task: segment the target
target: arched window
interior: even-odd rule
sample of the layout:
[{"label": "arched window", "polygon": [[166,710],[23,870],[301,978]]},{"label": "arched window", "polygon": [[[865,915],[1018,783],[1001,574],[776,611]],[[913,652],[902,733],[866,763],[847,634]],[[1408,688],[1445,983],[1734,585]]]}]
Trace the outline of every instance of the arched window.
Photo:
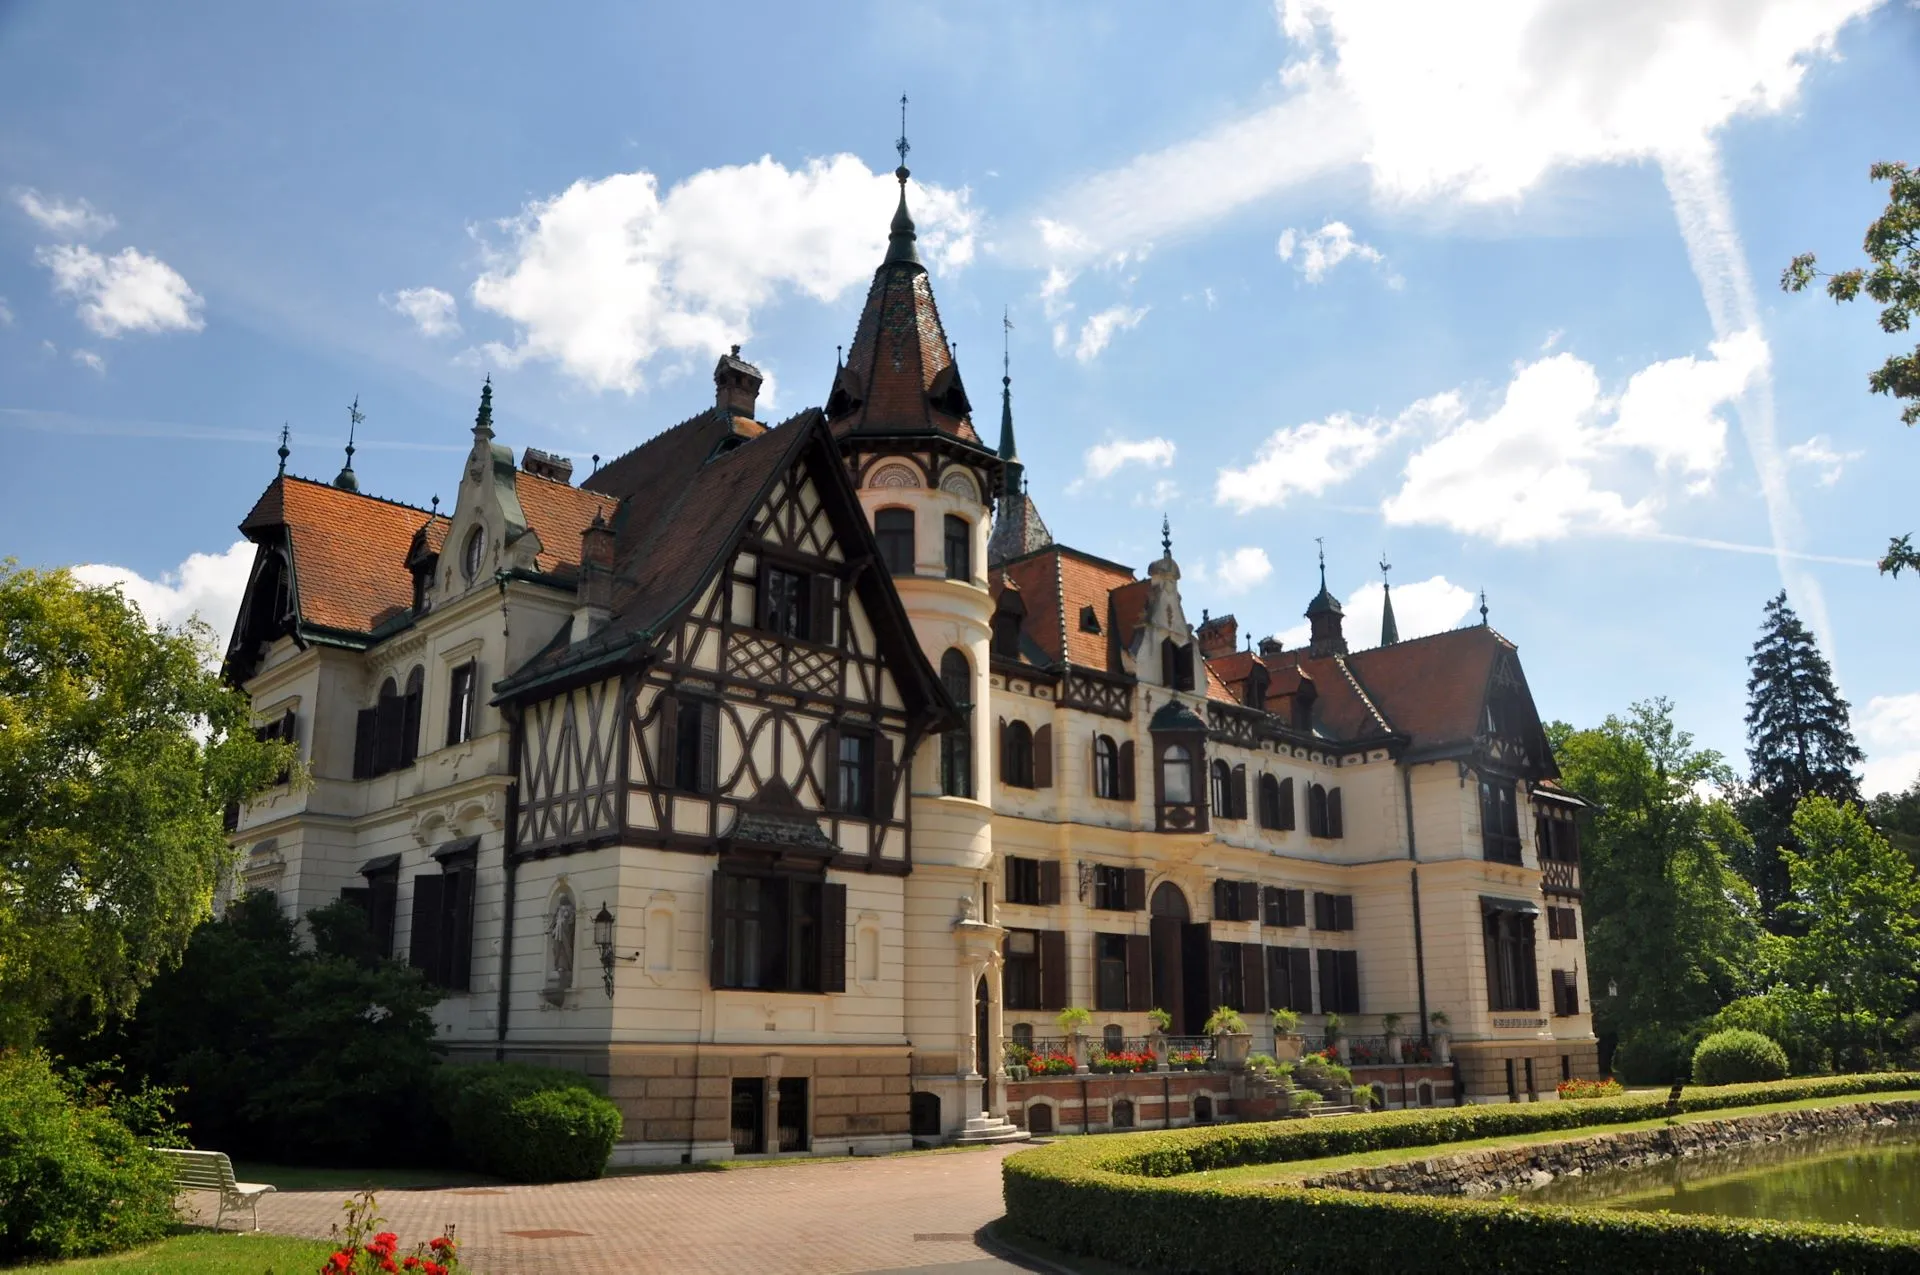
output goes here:
[{"label": "arched window", "polygon": [[1124,1031],[1120,1024],[1108,1024],[1103,1028],[1102,1039],[1102,1048],[1105,1053],[1112,1054],[1121,1052],[1124,1047]]},{"label": "arched window", "polygon": [[875,534],[882,562],[891,576],[908,576],[913,574],[915,555],[915,517],[912,509],[888,508],[877,511],[875,518]]},{"label": "arched window", "polygon": [[961,723],[951,728],[941,736],[941,791],[947,796],[972,797],[974,792],[971,768],[973,747],[972,736],[972,671],[966,655],[956,648],[950,648],[941,657],[940,674],[943,686],[960,711]]},{"label": "arched window", "polygon": [[1014,787],[1031,788],[1035,786],[1034,773],[1033,734],[1027,723],[1016,720],[1007,724],[1003,737],[1002,782]]},{"label": "arched window", "polygon": [[1280,806],[1280,784],[1271,774],[1263,774],[1258,781],[1258,814],[1260,826],[1268,830],[1278,830],[1282,829]]},{"label": "arched window", "polygon": [[389,677],[382,682],[377,707],[377,721],[376,774],[385,773],[398,768],[401,764],[403,731],[405,705],[393,678]]},{"label": "arched window", "polygon": [[400,743],[399,766],[404,767],[412,765],[417,758],[424,691],[424,669],[416,664],[409,673],[403,700]]},{"label": "arched window", "polygon": [[1212,813],[1217,817],[1228,818],[1232,817],[1234,808],[1230,769],[1225,761],[1215,760],[1210,767],[1211,783]]},{"label": "arched window", "polygon": [[1098,799],[1121,800],[1119,749],[1111,736],[1099,735],[1095,739],[1094,754],[1094,794]]},{"label": "arched window", "polygon": [[1177,744],[1168,746],[1161,756],[1163,799],[1166,804],[1192,804],[1194,800],[1193,760],[1187,748]]},{"label": "arched window", "polygon": [[972,525],[964,518],[949,514],[944,517],[944,558],[946,579],[968,581],[972,579],[971,557],[972,535]]},{"label": "arched window", "polygon": [[1033,1050],[1034,1036],[1034,1029],[1032,1024],[1028,1022],[1014,1023],[1011,1030],[1012,1040],[1015,1047],[1029,1052]]},{"label": "arched window", "polygon": [[1135,1124],[1134,1104],[1129,1100],[1124,1098],[1114,1099],[1111,1108],[1110,1124],[1117,1129],[1126,1129],[1133,1128]]},{"label": "arched window", "polygon": [[1327,791],[1324,786],[1316,783],[1309,786],[1308,799],[1309,832],[1310,836],[1326,838],[1331,835],[1328,829],[1328,806]]}]

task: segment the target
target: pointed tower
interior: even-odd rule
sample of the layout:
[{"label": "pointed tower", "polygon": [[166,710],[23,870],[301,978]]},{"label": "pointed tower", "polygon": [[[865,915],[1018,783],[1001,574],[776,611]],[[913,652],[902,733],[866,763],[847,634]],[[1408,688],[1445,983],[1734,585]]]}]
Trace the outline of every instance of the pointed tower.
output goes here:
[{"label": "pointed tower", "polygon": [[1343,632],[1344,615],[1342,606],[1330,592],[1326,584],[1323,546],[1319,559],[1320,587],[1304,613],[1310,623],[1310,637],[1309,656],[1316,658],[1347,653],[1348,647]]},{"label": "pointed tower", "polygon": [[1398,643],[1400,639],[1391,599],[1389,574],[1391,567],[1383,558],[1380,564],[1383,576],[1383,605],[1380,646],[1390,646]]},{"label": "pointed tower", "polygon": [[[1003,383],[1001,425],[998,454],[1003,467],[1001,488],[988,550],[989,565],[995,566],[1051,545],[1053,540],[1025,486],[1024,465],[1019,461],[1011,404],[1010,381],[1010,349],[1003,349]],[[1003,316],[1003,330],[1010,335],[1011,322]]]}]

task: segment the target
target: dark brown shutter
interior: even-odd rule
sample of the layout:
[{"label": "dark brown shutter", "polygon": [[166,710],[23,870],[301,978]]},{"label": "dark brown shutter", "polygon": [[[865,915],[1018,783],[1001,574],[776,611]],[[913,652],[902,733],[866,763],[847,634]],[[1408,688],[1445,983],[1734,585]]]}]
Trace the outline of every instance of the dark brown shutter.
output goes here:
[{"label": "dark brown shutter", "polygon": [[712,701],[704,701],[700,703],[698,775],[698,791],[704,794],[711,794],[717,791],[718,740],[719,705]]},{"label": "dark brown shutter", "polygon": [[370,778],[375,772],[378,710],[374,708],[359,710],[356,719],[355,744],[353,768],[353,778],[358,779]]},{"label": "dark brown shutter", "polygon": [[1126,910],[1136,912],[1146,910],[1146,870],[1142,868],[1129,868],[1124,870],[1124,893]]},{"label": "dark brown shutter", "polygon": [[840,807],[840,786],[839,775],[840,755],[840,730],[830,722],[821,732],[824,757],[822,776],[822,807],[829,811],[838,811]]},{"label": "dark brown shutter", "polygon": [[1133,801],[1136,797],[1135,770],[1135,747],[1133,741],[1129,740],[1121,744],[1119,752],[1119,766],[1120,800]]},{"label": "dark brown shutter", "polygon": [[1335,897],[1334,912],[1335,928],[1344,931],[1350,931],[1354,928],[1353,895],[1339,895]]},{"label": "dark brown shutter", "polygon": [[1135,934],[1126,936],[1127,1008],[1130,1012],[1141,1012],[1152,1009],[1151,940],[1148,935]]},{"label": "dark brown shutter", "polygon": [[1298,1013],[1313,1013],[1311,965],[1310,949],[1302,947],[1288,949],[1289,956],[1288,965],[1292,1006]]},{"label": "dark brown shutter", "polygon": [[402,767],[411,765],[417,759],[422,709],[423,687],[415,685],[410,679],[409,689],[403,698],[402,703],[398,765]]},{"label": "dark brown shutter", "polygon": [[1339,966],[1341,978],[1342,1003],[1345,1008],[1345,1012],[1358,1013],[1362,1011],[1357,970],[1357,952],[1347,951],[1340,954]]},{"label": "dark brown shutter", "polygon": [[1009,902],[1020,902],[1015,885],[1016,877],[1015,873],[1016,857],[1009,856],[1004,859],[1004,898]]},{"label": "dark brown shutter", "polygon": [[1268,1006],[1263,950],[1257,943],[1241,944],[1244,1013],[1266,1013]]},{"label": "dark brown shutter", "polygon": [[828,882],[821,887],[820,950],[821,992],[837,993],[846,991],[846,888],[844,884]]},{"label": "dark brown shutter", "polygon": [[1278,927],[1284,924],[1284,896],[1282,891],[1273,887],[1265,887],[1262,892],[1262,920],[1265,926]]},{"label": "dark brown shutter", "polygon": [[450,990],[465,991],[469,989],[476,872],[469,866],[462,870],[446,874],[444,878],[443,894],[446,911],[444,934],[446,985]]},{"label": "dark brown shutter", "polygon": [[677,695],[670,691],[663,691],[655,698],[655,712],[659,722],[658,746],[655,764],[655,781],[658,787],[669,788],[677,787],[677,773],[679,708]]},{"label": "dark brown shutter", "polygon": [[1313,928],[1317,930],[1327,930],[1331,928],[1329,914],[1330,910],[1328,902],[1330,896],[1316,891],[1313,896]]},{"label": "dark brown shutter", "polygon": [[422,874],[414,878],[409,947],[409,965],[423,971],[430,982],[443,986],[442,938],[441,925],[444,910],[444,877],[438,874]]},{"label": "dark brown shutter", "polygon": [[1336,953],[1322,948],[1319,953],[1318,970],[1319,994],[1322,1012],[1339,1012],[1339,978]]},{"label": "dark brown shutter", "polygon": [[1286,899],[1286,917],[1284,924],[1291,927],[1300,927],[1306,925],[1305,889],[1290,889],[1285,891]]},{"label": "dark brown shutter", "polygon": [[1063,931],[1043,930],[1037,931],[1040,966],[1040,1009],[1057,1011],[1067,1007],[1069,981],[1068,976],[1066,935]]},{"label": "dark brown shutter", "polygon": [[1033,735],[1033,786],[1037,788],[1050,788],[1052,784],[1053,753],[1051,725],[1042,725]]},{"label": "dark brown shutter", "polygon": [[1247,771],[1245,765],[1236,765],[1232,771],[1231,793],[1232,803],[1232,818],[1245,819],[1247,815]]},{"label": "dark brown shutter", "polygon": [[1279,815],[1278,826],[1280,830],[1292,831],[1296,828],[1294,780],[1290,777],[1281,782],[1279,788]]},{"label": "dark brown shutter", "polygon": [[724,985],[725,965],[724,934],[723,918],[724,874],[717,871],[712,874],[710,886],[709,945],[710,987],[719,988]]},{"label": "dark brown shutter", "polygon": [[814,642],[831,645],[835,639],[836,625],[834,587],[834,578],[831,574],[822,573],[811,576],[811,594],[807,637]]},{"label": "dark brown shutter", "polygon": [[382,696],[377,707],[377,726],[376,773],[385,773],[400,767],[403,754],[403,730],[405,719],[405,700],[398,694]]},{"label": "dark brown shutter", "polygon": [[1258,894],[1258,884],[1253,882],[1237,882],[1235,886],[1237,897],[1234,918],[1242,921],[1257,920],[1259,915]]},{"label": "dark brown shutter", "polygon": [[1558,1015],[1564,1014],[1565,971],[1555,969],[1550,972],[1550,980],[1553,1014]]},{"label": "dark brown shutter", "polygon": [[1569,939],[1575,939],[1579,937],[1578,911],[1574,908],[1564,908],[1562,912],[1562,938]]},{"label": "dark brown shutter", "polygon": [[1061,902],[1061,864],[1056,860],[1042,860],[1039,864],[1039,902],[1043,905],[1053,905]]},{"label": "dark brown shutter", "polygon": [[875,736],[874,746],[873,803],[872,815],[877,820],[885,822],[894,818],[895,812],[893,789],[895,781],[894,752],[894,741],[890,734],[882,732]]},{"label": "dark brown shutter", "polygon": [[1215,880],[1212,887],[1213,895],[1213,919],[1224,920],[1231,918],[1233,883],[1223,880]]},{"label": "dark brown shutter", "polygon": [[1565,1014],[1569,1016],[1577,1015],[1580,1011],[1579,1005],[1577,979],[1574,971],[1563,971],[1564,978]]},{"label": "dark brown shutter", "polygon": [[1007,718],[1001,717],[998,721],[998,737],[999,777],[1001,784],[1013,784],[1011,750],[1009,746],[1011,735]]},{"label": "dark brown shutter", "polygon": [[1343,838],[1343,825],[1341,795],[1341,790],[1337,786],[1327,792],[1327,837],[1332,838]]}]

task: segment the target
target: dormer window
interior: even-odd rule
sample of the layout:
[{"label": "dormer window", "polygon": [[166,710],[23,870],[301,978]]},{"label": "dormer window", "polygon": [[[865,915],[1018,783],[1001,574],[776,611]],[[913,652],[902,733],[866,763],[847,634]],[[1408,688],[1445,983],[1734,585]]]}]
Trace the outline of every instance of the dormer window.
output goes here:
[{"label": "dormer window", "polygon": [[1169,636],[1162,641],[1162,668],[1165,685],[1174,690],[1189,691],[1194,690],[1195,680],[1192,643],[1178,644]]},{"label": "dormer window", "polygon": [[486,549],[486,531],[484,526],[476,526],[468,535],[462,553],[462,569],[465,580],[468,584],[474,583],[480,575]]}]

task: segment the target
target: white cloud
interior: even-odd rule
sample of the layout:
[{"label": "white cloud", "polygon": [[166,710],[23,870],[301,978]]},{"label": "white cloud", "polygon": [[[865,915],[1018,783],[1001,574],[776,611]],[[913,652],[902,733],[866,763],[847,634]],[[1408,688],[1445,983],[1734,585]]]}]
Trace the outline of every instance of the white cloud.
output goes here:
[{"label": "white cloud", "polygon": [[1116,439],[1097,444],[1085,451],[1083,476],[1072,486],[1076,488],[1110,478],[1126,465],[1137,465],[1149,469],[1164,469],[1173,465],[1177,447],[1171,440],[1154,437],[1140,440]]},{"label": "white cloud", "polygon": [[[510,239],[472,286],[471,301],[519,326],[514,343],[489,345],[488,352],[504,364],[546,359],[596,389],[636,391],[656,357],[708,354],[751,339],[754,312],[790,292],[829,302],[870,277],[881,258],[898,188],[891,176],[873,173],[858,158],[843,154],[789,169],[771,159],[698,172],[663,192],[654,173],[639,171],[579,182],[500,225]],[[951,272],[972,259],[977,218],[967,191],[912,184],[907,198],[919,230],[918,251],[931,265]]]},{"label": "white cloud", "polygon": [[1816,481],[1823,487],[1832,487],[1838,482],[1847,464],[1860,458],[1865,453],[1858,451],[1843,452],[1835,450],[1832,439],[1827,434],[1817,434],[1799,443],[1788,447],[1784,455],[1792,463],[1818,470]]},{"label": "white cloud", "polygon": [[69,202],[56,197],[43,196],[39,191],[29,188],[16,193],[16,202],[29,217],[48,231],[71,237],[91,238],[113,229],[117,223],[114,217],[94,209],[87,200],[81,199]]},{"label": "white cloud", "polygon": [[197,615],[214,630],[216,642],[215,658],[223,656],[255,557],[255,547],[247,540],[237,540],[221,554],[193,553],[178,567],[151,580],[125,567],[101,564],[89,564],[73,567],[73,575],[83,583],[95,586],[118,586],[129,601],[135,603],[149,622],[178,625]]},{"label": "white cloud", "polygon": [[200,313],[204,303],[182,276],[165,263],[130,247],[111,257],[104,257],[83,246],[67,245],[38,248],[35,261],[52,271],[55,293],[79,299],[78,315],[90,330],[110,339],[126,332],[200,331],[205,325]]},{"label": "white cloud", "polygon": [[104,375],[106,370],[106,361],[101,355],[94,351],[82,348],[77,348],[71,351],[71,357],[74,362],[91,370],[97,374]]},{"label": "white cloud", "polygon": [[1206,580],[1219,592],[1230,596],[1244,593],[1269,579],[1273,571],[1272,563],[1264,549],[1254,546],[1246,546],[1219,554],[1211,568],[1204,573]]},{"label": "white cloud", "polygon": [[426,286],[400,290],[390,297],[382,296],[383,304],[413,321],[421,335],[431,338],[460,333],[461,327],[458,316],[458,303],[452,295],[438,288]]},{"label": "white cloud", "polygon": [[1395,439],[1411,431],[1443,426],[1460,418],[1465,408],[1458,393],[1447,392],[1417,401],[1393,419],[1358,419],[1346,413],[1335,413],[1322,420],[1278,429],[1260,444],[1253,461],[1243,469],[1223,468],[1216,474],[1215,503],[1232,506],[1239,513],[1284,506],[1295,494],[1315,495],[1351,476],[1378,456]]},{"label": "white cloud", "polygon": [[[1438,574],[1426,580],[1394,585],[1391,590],[1397,630],[1402,641],[1455,628],[1473,610],[1475,594]],[[1356,588],[1343,600],[1344,620],[1343,632],[1353,650],[1378,646],[1383,608],[1382,583],[1374,579]]]},{"label": "white cloud", "polygon": [[1136,494],[1132,502],[1135,507],[1163,510],[1168,508],[1179,495],[1179,485],[1172,479],[1161,479],[1155,481],[1150,489]]},{"label": "white cloud", "polygon": [[1903,792],[1920,779],[1920,693],[1872,697],[1859,719],[1859,738],[1866,755],[1862,792],[1870,796],[1885,792]]},{"label": "white cloud", "polygon": [[[1656,472],[1677,469],[1694,478],[1693,489],[1702,488],[1724,461],[1726,427],[1719,410],[1742,392],[1763,365],[1764,346],[1755,340],[1736,339],[1713,344],[1711,359],[1682,358],[1652,365],[1633,376],[1619,399],[1605,397],[1595,368],[1569,353],[1552,354],[1520,369],[1507,387],[1500,406],[1482,418],[1461,420],[1406,461],[1403,486],[1381,506],[1389,524],[1434,524],[1508,544],[1557,539],[1581,531],[1651,534],[1661,499],[1654,483],[1634,471],[1633,461],[1650,462]],[[1615,489],[1630,483],[1640,490],[1634,499]]]},{"label": "white cloud", "polygon": [[12,325],[14,321],[14,316],[4,297],[0,295],[0,327],[7,327]]},{"label": "white cloud", "polygon": [[[1284,261],[1292,263],[1310,284],[1320,284],[1331,270],[1350,257],[1381,266],[1386,259],[1377,249],[1354,238],[1351,228],[1341,221],[1329,221],[1316,231],[1304,232],[1289,228],[1282,231],[1276,246],[1277,255]],[[1396,275],[1388,274],[1389,286],[1400,287],[1403,281]],[[1296,251],[1301,259],[1294,264]]]},{"label": "white cloud", "polygon": [[[1130,307],[1120,303],[1089,317],[1083,325],[1073,351],[1075,358],[1084,363],[1097,358],[1118,332],[1130,330],[1138,326],[1148,312],[1149,307]],[[1060,344],[1056,334],[1056,345]]]}]

